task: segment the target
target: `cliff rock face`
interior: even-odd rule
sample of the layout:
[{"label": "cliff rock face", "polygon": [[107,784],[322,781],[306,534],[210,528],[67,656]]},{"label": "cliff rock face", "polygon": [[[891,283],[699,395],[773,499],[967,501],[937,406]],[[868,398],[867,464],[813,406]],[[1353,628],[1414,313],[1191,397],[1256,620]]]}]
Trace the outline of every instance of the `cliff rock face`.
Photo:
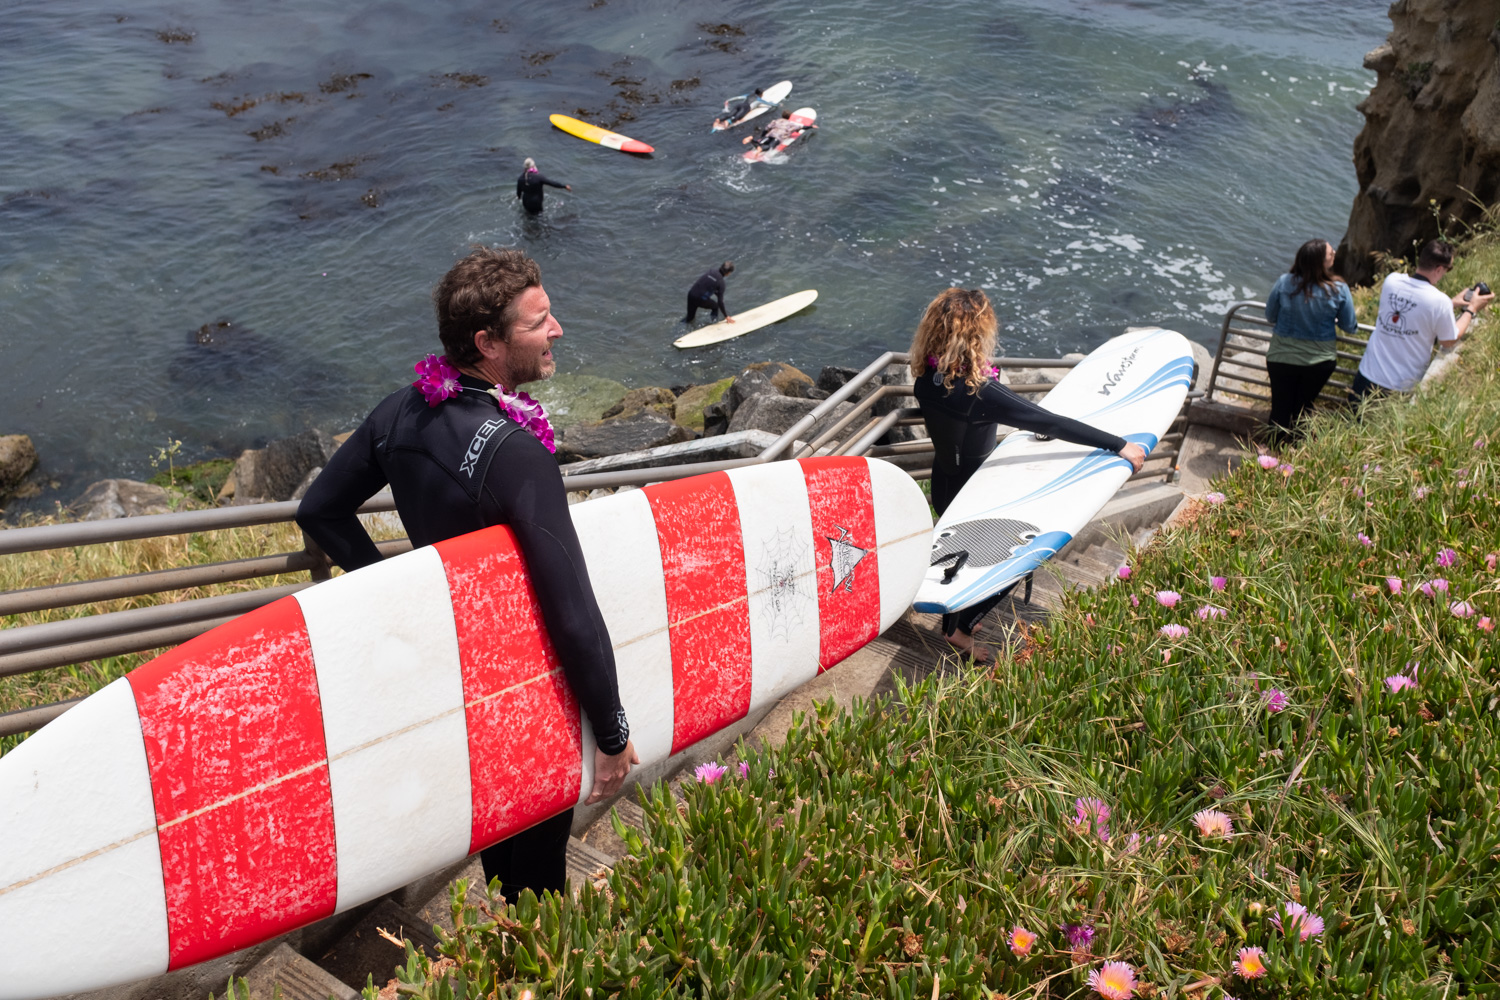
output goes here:
[{"label": "cliff rock face", "polygon": [[1410,256],[1414,246],[1439,235],[1433,201],[1449,233],[1482,214],[1474,198],[1487,205],[1500,201],[1500,0],[1397,0],[1388,11],[1394,27],[1385,44],[1366,55],[1365,66],[1379,75],[1371,94],[1358,107],[1367,121],[1353,148],[1359,187],[1336,268],[1353,283],[1368,283],[1375,273],[1374,253]]}]

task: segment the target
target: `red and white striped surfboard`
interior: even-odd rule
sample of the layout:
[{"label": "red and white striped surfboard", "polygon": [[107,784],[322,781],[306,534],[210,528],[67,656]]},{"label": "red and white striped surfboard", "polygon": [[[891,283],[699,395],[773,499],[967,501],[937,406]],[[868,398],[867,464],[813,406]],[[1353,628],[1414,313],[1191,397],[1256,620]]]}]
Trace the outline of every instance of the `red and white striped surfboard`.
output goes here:
[{"label": "red and white striped surfboard", "polygon": [[[15,1000],[84,991],[155,975],[243,948],[388,892],[576,804],[592,786],[593,741],[551,648],[513,536],[503,525],[424,547],[297,593],[192,640],[94,694],[0,760],[0,999]],[[649,487],[572,507],[592,582],[614,643],[622,698],[643,764],[656,761],[744,717],[831,667],[890,626],[906,610],[927,567],[932,522],[922,492],[906,474],[876,459],[822,458],[757,466]]]}]

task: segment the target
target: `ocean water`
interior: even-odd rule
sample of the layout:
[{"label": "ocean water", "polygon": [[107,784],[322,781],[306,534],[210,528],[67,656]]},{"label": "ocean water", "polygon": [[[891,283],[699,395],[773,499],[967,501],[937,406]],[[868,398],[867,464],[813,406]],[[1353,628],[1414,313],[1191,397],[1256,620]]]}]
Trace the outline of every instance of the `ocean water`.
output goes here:
[{"label": "ocean water", "polygon": [[[1390,30],[1382,5],[1359,0],[933,0],[760,1],[576,0],[545,4],[248,0],[103,6],[82,0],[17,0],[0,22],[0,433],[30,433],[58,487],[28,505],[49,506],[103,475],[149,476],[155,449],[180,438],[183,461],[228,454],[307,426],[350,427],[437,345],[428,292],[470,243],[520,245],[539,260],[564,333],[558,367],[641,385],[708,381],[755,360],[861,365],[882,349],[904,347],[926,301],[950,284],[985,287],[1003,319],[1002,346],[1014,356],[1085,351],[1132,324],[1159,323],[1208,343],[1228,302],[1260,296],[1306,238],[1339,238],[1356,188],[1349,156],[1361,119],[1354,107],[1374,81],[1360,60]],[[821,291],[817,306],[789,321],[708,350],[676,352],[685,291],[698,274],[726,257],[738,263],[726,296],[733,311],[810,286]],[[795,81],[786,108],[816,107],[821,129],[780,165],[741,161],[740,132],[710,134],[709,123],[725,97],[783,79]],[[651,158],[622,155],[551,129],[553,111],[588,118],[655,145]],[[513,188],[525,156],[574,191],[549,191],[545,216],[524,219]]]}]

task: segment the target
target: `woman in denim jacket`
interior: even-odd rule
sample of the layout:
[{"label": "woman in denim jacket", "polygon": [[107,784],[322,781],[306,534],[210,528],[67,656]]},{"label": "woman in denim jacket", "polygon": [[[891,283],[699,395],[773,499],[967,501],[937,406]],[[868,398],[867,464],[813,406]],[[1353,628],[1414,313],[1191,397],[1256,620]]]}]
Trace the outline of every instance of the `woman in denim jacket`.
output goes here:
[{"label": "woman in denim jacket", "polygon": [[1352,333],[1356,328],[1355,311],[1349,287],[1331,272],[1336,250],[1325,240],[1313,239],[1300,246],[1289,272],[1280,276],[1270,292],[1265,307],[1266,318],[1274,324],[1274,333],[1267,355],[1267,368],[1271,389],[1271,427],[1273,437],[1280,442],[1296,440],[1300,420],[1313,405],[1336,365],[1336,328]]}]

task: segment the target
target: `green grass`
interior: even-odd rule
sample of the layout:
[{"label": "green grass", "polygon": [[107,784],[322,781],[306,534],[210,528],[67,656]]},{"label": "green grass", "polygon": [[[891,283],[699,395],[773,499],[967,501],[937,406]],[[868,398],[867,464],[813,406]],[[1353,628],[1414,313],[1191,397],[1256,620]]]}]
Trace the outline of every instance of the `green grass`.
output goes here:
[{"label": "green grass", "polygon": [[[822,706],[775,752],[742,751],[750,776],[686,784],[680,807],[658,788],[645,803],[645,833],[621,830],[633,849],[598,890],[482,910],[460,904],[440,962],[411,954],[400,987],[409,996],[780,997],[1083,996],[1103,960],[1131,963],[1147,997],[1465,997],[1500,993],[1500,807],[1500,662],[1480,616],[1500,618],[1500,579],[1485,557],[1500,550],[1495,514],[1500,491],[1500,352],[1486,323],[1448,378],[1415,398],[1380,401],[1361,416],[1319,413],[1305,444],[1278,457],[1290,474],[1251,463],[1215,485],[1226,501],[1202,504],[1133,560],[1130,580],[1072,599],[994,672],[935,679],[845,714]],[[1326,928],[1304,942],[1272,923],[1290,902],[1305,906]],[[1500,274],[1494,242],[1470,250],[1450,284]],[[1074,822],[1080,798],[1107,804],[1109,838]],[[1262,948],[1268,975],[1251,981],[1233,974],[1240,948]],[[1232,836],[1203,837],[1192,818],[1207,808],[1231,817]],[[1039,935],[1028,955],[1013,955],[1007,936],[1018,925]],[[1093,926],[1089,950],[1070,948],[1063,925]],[[1416,687],[1393,693],[1385,679],[1414,670]],[[1447,596],[1425,596],[1417,585],[1443,577]],[[1167,589],[1183,595],[1171,609],[1154,597]],[[1478,609],[1472,618],[1451,613],[1456,600]],[[1163,637],[1164,625],[1186,626],[1185,638]],[[1223,617],[1196,616],[1209,603],[1226,609]]]}]

